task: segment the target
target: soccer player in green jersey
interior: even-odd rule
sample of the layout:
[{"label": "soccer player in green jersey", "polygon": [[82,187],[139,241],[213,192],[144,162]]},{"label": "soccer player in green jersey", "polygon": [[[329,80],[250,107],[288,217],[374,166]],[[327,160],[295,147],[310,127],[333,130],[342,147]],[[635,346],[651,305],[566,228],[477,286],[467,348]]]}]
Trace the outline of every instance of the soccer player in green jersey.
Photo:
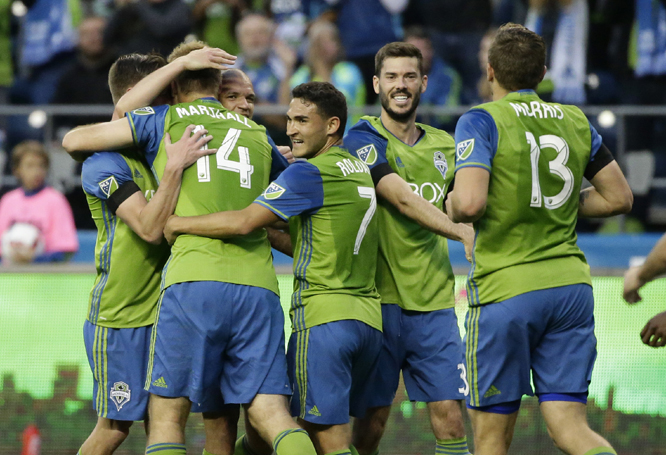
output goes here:
[{"label": "soccer player in green jersey", "polygon": [[[226,404],[244,404],[253,425],[265,440],[273,441],[276,454],[311,454],[315,452],[306,432],[298,427],[289,416],[284,396],[290,393],[284,354],[283,316],[277,292],[277,283],[265,232],[261,231],[226,241],[182,235],[173,246],[171,255],[163,274],[163,288],[151,341],[151,353],[146,384],[151,393],[149,410],[152,421],[147,453],[165,455],[185,454],[184,429],[191,403],[207,406],[217,397],[207,392],[218,386]],[[182,216],[197,215],[243,207],[256,198],[268,184],[269,177],[284,168],[282,157],[273,153],[263,128],[250,120],[226,110],[216,99],[220,83],[219,69],[182,72],[173,85],[176,105],[137,109],[118,121],[83,128],[67,133],[62,145],[69,151],[118,148],[133,144],[141,147],[159,179],[165,170],[164,136],[182,134],[188,124],[194,123],[209,131],[220,146],[214,156],[204,157],[184,172],[182,186],[175,213]],[[201,42],[180,45],[170,56],[171,60],[204,46]]]},{"label": "soccer player in green jersey", "polygon": [[[473,425],[476,455],[507,454],[522,396],[534,394],[530,382],[531,376],[549,432],[558,449],[573,455],[616,454],[608,442],[588,427],[586,416],[587,394],[596,353],[593,311],[594,304],[589,267],[576,242],[576,217],[603,217],[629,212],[634,198],[619,166],[578,107],[543,102],[534,91],[545,74],[545,44],[541,37],[520,25],[508,24],[500,28],[490,48],[487,75],[492,88],[493,101],[474,108],[460,118],[456,127],[456,183],[446,202],[447,211],[454,221],[473,222],[476,234],[472,265],[466,284],[470,306],[466,322],[466,362],[470,390],[467,401]],[[580,191],[584,176],[593,186]]]},{"label": "soccer player in green jersey", "polygon": [[[133,422],[147,418],[148,394],[143,388],[148,360],[150,336],[159,294],[161,271],[169,255],[168,244],[164,242],[161,230],[176,204],[183,170],[209,151],[199,150],[211,139],[203,136],[203,130],[190,137],[192,127],[178,143],[166,145],[168,169],[159,188],[145,160],[139,154],[97,153],[86,159],[82,169],[82,183],[98,232],[95,257],[97,276],[91,295],[87,320],[84,329],[85,344],[94,379],[94,406],[98,414],[98,420],[94,430],[78,452],[83,455],[112,454],[126,438]],[[118,58],[109,72],[109,83],[114,101],[145,76],[166,63],[160,55],[131,54]]]},{"label": "soccer player in green jersey", "polygon": [[350,414],[361,418],[367,407],[365,400],[374,384],[368,378],[374,368],[382,345],[380,301],[374,284],[377,250],[376,199],[370,170],[362,161],[351,156],[340,144],[347,116],[345,96],[329,83],[311,82],[295,87],[288,114],[287,134],[292,138],[294,156],[308,160],[295,162],[252,204],[240,211],[219,213],[202,217],[170,218],[165,232],[168,239],[184,234],[226,238],[248,233],[282,220],[288,220],[294,247],[294,291],[291,310],[292,330],[288,352],[290,378],[295,389],[291,404],[292,413],[312,436],[319,454],[351,454]]},{"label": "soccer player in green jersey", "polygon": [[362,455],[376,454],[386,425],[402,372],[409,399],[427,403],[438,454],[463,454],[468,452],[462,417],[461,402],[468,390],[463,359],[463,349],[454,308],[454,275],[449,261],[446,237],[464,242],[467,250],[471,250],[473,231],[469,226],[453,224],[443,212],[445,194],[453,179],[455,146],[453,138],[446,132],[415,122],[420,95],[427,88],[427,77],[423,72],[422,56],[417,47],[407,43],[397,42],[388,44],[378,51],[375,60],[374,86],[382,104],[381,117],[363,117],[344,137],[345,146],[370,167],[378,196],[379,250],[376,280],[382,303],[384,346],[372,380],[375,385],[370,401],[372,408],[364,419],[357,419],[354,425],[354,444]]}]

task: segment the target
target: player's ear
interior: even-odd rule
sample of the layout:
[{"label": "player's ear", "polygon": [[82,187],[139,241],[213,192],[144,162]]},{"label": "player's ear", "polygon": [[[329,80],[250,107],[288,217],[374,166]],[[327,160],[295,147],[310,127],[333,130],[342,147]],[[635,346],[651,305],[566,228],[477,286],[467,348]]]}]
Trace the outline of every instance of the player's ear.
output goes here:
[{"label": "player's ear", "polygon": [[424,93],[426,90],[428,81],[428,77],[427,75],[423,75],[422,78],[422,84],[421,93]]},{"label": "player's ear", "polygon": [[178,93],[178,89],[177,85],[175,81],[173,81],[169,84],[171,85],[171,90],[174,101],[175,103]]},{"label": "player's ear", "polygon": [[373,78],[373,87],[376,94],[379,94],[379,80],[378,76],[374,75]]},{"label": "player's ear", "polygon": [[487,81],[491,83],[492,83],[495,77],[494,74],[494,70],[490,65],[490,63],[487,63],[487,69],[486,67],[487,73]]},{"label": "player's ear", "polygon": [[342,126],[339,117],[333,116],[335,117],[331,117],[328,121],[327,130],[327,135],[331,136],[337,134]]},{"label": "player's ear", "polygon": [[544,67],[543,72],[541,78],[539,82],[541,82],[545,76],[547,71],[547,67],[545,64]]}]

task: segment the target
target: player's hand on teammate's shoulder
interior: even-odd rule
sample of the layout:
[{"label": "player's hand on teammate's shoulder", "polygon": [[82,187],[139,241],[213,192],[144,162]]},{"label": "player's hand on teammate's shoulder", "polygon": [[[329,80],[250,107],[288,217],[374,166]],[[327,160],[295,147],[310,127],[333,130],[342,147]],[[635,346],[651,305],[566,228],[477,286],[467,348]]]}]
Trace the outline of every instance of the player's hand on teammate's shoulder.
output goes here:
[{"label": "player's hand on teammate's shoulder", "polygon": [[191,52],[185,56],[181,57],[185,66],[186,70],[194,71],[211,68],[222,70],[229,67],[224,65],[234,66],[237,57],[228,53],[222,49],[209,47],[204,47],[204,48],[197,50]]},{"label": "player's hand on teammate's shoulder", "polygon": [[656,315],[651,319],[648,322],[641,332],[641,337],[644,344],[653,347],[662,347],[666,345],[666,312],[663,312]]},{"label": "player's hand on teammate's shoulder", "polygon": [[169,133],[165,134],[164,139],[167,158],[167,166],[170,167],[184,170],[193,164],[201,157],[215,153],[218,149],[211,149],[207,148],[207,144],[212,140],[212,136],[207,135],[207,130],[203,128],[198,128],[194,125],[189,125],[185,130],[182,137],[176,142],[172,143]]},{"label": "player's hand on teammate's shoulder", "polygon": [[288,162],[290,164],[294,163],[296,160],[294,156],[293,155],[291,148],[288,146],[277,146],[277,148],[279,152]]},{"label": "player's hand on teammate's shoulder", "polygon": [[626,302],[630,304],[636,303],[642,300],[642,298],[639,294],[639,289],[646,283],[640,279],[641,266],[629,268],[625,273],[624,278],[624,283],[623,296]]},{"label": "player's hand on teammate's shoulder", "polygon": [[175,215],[171,215],[168,219],[163,232],[165,238],[169,244],[172,246],[179,234],[176,232],[175,227],[178,217]]}]

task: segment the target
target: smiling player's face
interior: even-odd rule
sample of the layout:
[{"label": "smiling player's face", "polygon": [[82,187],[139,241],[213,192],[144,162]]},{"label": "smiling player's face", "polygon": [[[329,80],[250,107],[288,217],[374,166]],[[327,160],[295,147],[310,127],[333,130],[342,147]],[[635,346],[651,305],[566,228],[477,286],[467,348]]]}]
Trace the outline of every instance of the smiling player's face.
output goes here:
[{"label": "smiling player's face", "polygon": [[400,122],[404,122],[410,119],[418,106],[421,93],[426,89],[427,77],[420,74],[417,57],[393,57],[384,60],[379,77],[374,76],[373,81],[375,92],[379,94],[382,107],[393,120]]},{"label": "smiling player's face", "polygon": [[287,113],[287,134],[292,141],[292,152],[295,158],[309,158],[317,154],[325,145],[328,139],[327,130],[327,122],[318,112],[317,106],[300,98],[294,98],[290,103],[289,109]]},{"label": "smiling player's face", "polygon": [[254,110],[256,96],[250,81],[238,78],[223,82],[220,87],[219,97],[221,102],[226,109],[230,110],[250,119],[252,118]]}]

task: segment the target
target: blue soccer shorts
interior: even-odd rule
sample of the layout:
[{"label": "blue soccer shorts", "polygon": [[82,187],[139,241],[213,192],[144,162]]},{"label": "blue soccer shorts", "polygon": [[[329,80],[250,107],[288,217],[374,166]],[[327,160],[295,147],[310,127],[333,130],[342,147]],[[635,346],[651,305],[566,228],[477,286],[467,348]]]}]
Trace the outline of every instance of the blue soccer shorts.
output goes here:
[{"label": "blue soccer shorts", "polygon": [[447,400],[464,400],[467,389],[463,359],[463,346],[454,308],[425,312],[407,311],[394,304],[382,304],[383,326],[383,345],[377,369],[373,373],[371,381],[374,385],[372,395],[369,401],[370,407],[391,406],[398,387],[401,370],[409,399],[413,401],[433,402]]},{"label": "blue soccer shorts", "polygon": [[290,338],[288,349],[289,373],[294,392],[291,402],[291,414],[309,422],[322,425],[335,425],[348,423],[350,415],[356,417],[364,417],[367,407],[366,400],[374,386],[370,380],[370,373],[375,370],[382,343],[382,335],[380,331],[358,320],[342,320],[319,325],[293,333]]},{"label": "blue soccer shorts", "polygon": [[146,387],[151,393],[165,397],[186,397],[194,403],[193,410],[200,412],[220,411],[221,406],[250,403],[257,394],[291,395],[285,355],[284,317],[279,298],[275,293],[264,288],[211,281],[176,283],[163,290],[158,306],[157,316],[152,335]]},{"label": "blue soccer shorts", "polygon": [[[596,342],[593,313],[594,301],[591,286],[584,283],[524,293],[502,302],[470,307],[466,320],[467,332],[465,338],[467,372],[470,390],[467,400],[468,407],[481,408],[511,403],[511,411],[517,411],[522,395],[534,395],[530,381],[531,372],[537,396],[548,396],[547,401],[580,401],[587,393],[596,356]],[[499,413],[509,413],[500,408]],[[491,407],[485,411],[495,412]]]},{"label": "blue soccer shorts", "polygon": [[146,369],[149,353],[151,326],[118,329],[99,326],[86,321],[84,325],[84,341],[90,367],[93,373],[94,384],[93,391],[93,406],[99,416],[113,420],[128,421],[138,421],[146,419],[149,393],[143,389],[146,378]]}]

